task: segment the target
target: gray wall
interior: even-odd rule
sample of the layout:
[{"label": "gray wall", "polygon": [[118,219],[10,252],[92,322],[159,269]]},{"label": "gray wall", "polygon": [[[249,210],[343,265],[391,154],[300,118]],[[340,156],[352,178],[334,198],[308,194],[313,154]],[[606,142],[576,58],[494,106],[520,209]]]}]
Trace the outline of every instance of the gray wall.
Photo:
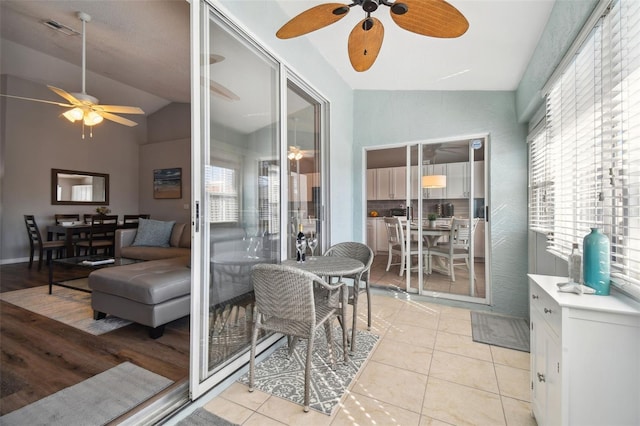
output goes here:
[{"label": "gray wall", "polygon": [[[489,133],[488,157],[490,168],[489,224],[491,237],[492,309],[499,312],[528,317],[527,282],[527,173],[526,126],[518,123],[515,108],[515,92],[507,92],[357,91],[355,95],[354,122],[354,147],[353,178],[357,188],[362,188],[366,165],[363,149],[367,147],[407,142],[427,141],[431,139],[454,138],[467,135]],[[356,194],[356,206],[353,211],[355,221],[363,221],[366,213],[362,210],[364,193],[360,191]],[[363,238],[364,227],[358,226],[356,239]]]},{"label": "gray wall", "polygon": [[[139,154],[138,145],[141,134],[146,134],[146,123],[141,124],[135,129],[106,121],[93,129],[93,138],[89,138],[89,131],[85,128],[86,138],[81,139],[82,125],[70,123],[60,116],[59,106],[13,99],[4,98],[0,99],[2,123],[0,142],[2,149],[2,197],[0,258],[2,263],[28,260],[29,244],[23,218],[25,214],[34,214],[39,226],[43,232],[47,224],[54,223],[53,215],[57,213],[95,213],[95,206],[59,206],[51,204],[51,168],[56,168],[105,173],[110,175],[110,208],[113,214],[138,213],[138,182]],[[14,76],[2,75],[2,93],[16,94],[27,97],[50,99],[52,95],[45,85],[33,83]]]}]

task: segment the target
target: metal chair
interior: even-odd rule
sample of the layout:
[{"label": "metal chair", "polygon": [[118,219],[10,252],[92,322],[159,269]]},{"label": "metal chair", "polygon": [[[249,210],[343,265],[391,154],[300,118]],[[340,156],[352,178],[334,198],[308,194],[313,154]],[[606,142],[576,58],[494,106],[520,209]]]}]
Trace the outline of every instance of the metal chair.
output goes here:
[{"label": "metal chair", "polygon": [[304,412],[309,410],[311,368],[315,331],[324,324],[326,337],[329,344],[330,363],[335,370],[334,346],[331,321],[340,309],[329,305],[324,298],[320,298],[316,288],[325,289],[331,292],[340,291],[343,282],[332,286],[316,275],[290,266],[271,264],[258,264],[252,268],[251,276],[255,294],[256,306],[256,316],[253,328],[250,357],[249,384],[249,392],[254,390],[255,362],[257,338],[260,330],[267,330],[287,335],[289,339],[289,354],[291,355],[299,338],[308,339],[305,371],[304,392]]},{"label": "metal chair", "polygon": [[432,261],[431,256],[438,256],[447,259],[448,271],[446,271],[451,278],[451,281],[455,281],[455,275],[454,268],[464,266],[470,271],[469,260],[470,255],[469,250],[469,245],[471,236],[475,231],[479,218],[469,219],[463,219],[453,218],[449,238],[448,244],[439,244],[429,248],[429,273],[431,273],[432,265]]},{"label": "metal chair", "polygon": [[[409,256],[417,255],[419,254],[417,241],[410,241],[410,251],[406,252],[404,228],[399,218],[400,217],[385,217],[384,220],[387,231],[388,241],[388,261],[386,271],[388,271],[392,265],[400,265],[399,275],[402,276],[409,263]],[[398,255],[400,258],[400,263],[392,263],[392,259],[394,255]]]},{"label": "metal chair", "polygon": [[35,251],[37,247],[39,253],[38,264],[38,270],[41,270],[43,257],[45,250],[47,253],[47,263],[51,262],[52,255],[52,251],[57,251],[61,253],[64,251],[66,243],[64,240],[43,241],[37,224],[33,215],[24,215],[24,219],[29,237],[30,247],[29,270],[32,266]]},{"label": "metal chair", "polygon": [[87,240],[81,240],[76,243],[76,253],[77,257],[81,254],[81,250],[85,249],[85,254],[97,254],[97,251],[101,249],[107,254],[113,255],[114,248],[115,234],[117,227],[118,215],[93,215],[91,218],[91,226]]},{"label": "metal chair", "polygon": [[[349,287],[348,303],[353,305],[353,318],[351,344],[351,352],[355,352],[358,296],[360,292],[365,292],[367,297],[367,327],[369,331],[371,327],[371,310],[370,279],[370,271],[371,265],[374,259],[374,253],[367,245],[357,242],[344,242],[333,245],[325,252],[324,256],[338,256],[352,258],[360,261],[365,265],[365,269],[357,275],[342,277],[345,278],[350,278],[354,280],[354,285]],[[360,286],[364,282],[364,287]]]}]

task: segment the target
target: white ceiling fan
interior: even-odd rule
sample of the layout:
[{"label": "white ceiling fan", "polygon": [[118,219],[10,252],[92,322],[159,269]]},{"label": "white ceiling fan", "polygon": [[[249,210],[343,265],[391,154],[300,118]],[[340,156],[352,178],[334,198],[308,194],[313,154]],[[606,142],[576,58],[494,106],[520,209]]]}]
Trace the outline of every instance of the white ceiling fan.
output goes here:
[{"label": "white ceiling fan", "polygon": [[77,121],[81,121],[83,125],[83,139],[84,137],[84,126],[91,127],[102,122],[105,119],[130,127],[137,126],[136,122],[115,114],[144,114],[144,112],[140,107],[109,105],[100,105],[97,98],[86,93],[85,87],[86,77],[86,23],[91,21],[91,16],[83,12],[78,12],[77,16],[82,22],[82,93],[70,93],[62,89],[49,85],[46,86],[55,93],[70,103],[64,103],[45,100],[2,94],[0,96],[52,104],[64,107],[70,109],[61,114],[66,118],[73,123]]}]

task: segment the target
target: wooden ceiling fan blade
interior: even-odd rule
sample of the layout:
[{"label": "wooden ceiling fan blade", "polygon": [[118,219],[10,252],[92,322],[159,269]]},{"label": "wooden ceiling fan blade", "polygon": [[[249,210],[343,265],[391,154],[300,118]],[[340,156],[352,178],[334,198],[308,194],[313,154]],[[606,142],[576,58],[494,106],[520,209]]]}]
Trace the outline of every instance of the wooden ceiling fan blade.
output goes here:
[{"label": "wooden ceiling fan blade", "polygon": [[469,27],[468,21],[460,11],[450,4],[443,0],[400,0],[407,6],[408,10],[405,14],[398,14],[391,12],[391,16],[398,26],[406,30],[422,35],[441,38],[455,38],[464,34]]},{"label": "wooden ceiling fan blade", "polygon": [[64,90],[53,86],[47,85],[48,88],[75,106],[76,105],[80,105],[83,103],[82,102],[72,95]]},{"label": "wooden ceiling fan blade", "polygon": [[[349,58],[354,69],[359,72],[366,71],[372,66],[376,59],[381,48],[384,36],[384,29],[382,23],[377,19],[372,17],[366,18],[359,22],[353,29],[350,34],[348,42],[348,48]],[[367,30],[365,29],[368,23],[373,25]]]},{"label": "wooden ceiling fan blade", "polygon": [[102,117],[106,119],[126,126],[133,127],[138,125],[139,124],[133,121],[110,113],[102,111],[97,111]]},{"label": "wooden ceiling fan blade", "polygon": [[346,16],[350,9],[348,5],[337,3],[326,3],[311,8],[299,14],[287,22],[277,31],[276,36],[281,39],[285,39],[297,37],[322,28],[336,22]]},{"label": "wooden ceiling fan blade", "polygon": [[92,107],[95,111],[102,112],[114,113],[135,114],[144,114],[144,112],[141,108],[137,107],[129,106],[105,105],[95,105]]},{"label": "wooden ceiling fan blade", "polygon": [[230,100],[240,100],[240,97],[233,92],[222,85],[212,80],[210,82],[210,90],[215,94],[223,98]]},{"label": "wooden ceiling fan blade", "polygon": [[0,96],[5,97],[23,100],[33,101],[42,103],[46,103],[55,105],[63,107],[74,107],[75,105],[68,104],[52,101],[45,100],[26,97],[17,96],[4,94],[0,94]]}]

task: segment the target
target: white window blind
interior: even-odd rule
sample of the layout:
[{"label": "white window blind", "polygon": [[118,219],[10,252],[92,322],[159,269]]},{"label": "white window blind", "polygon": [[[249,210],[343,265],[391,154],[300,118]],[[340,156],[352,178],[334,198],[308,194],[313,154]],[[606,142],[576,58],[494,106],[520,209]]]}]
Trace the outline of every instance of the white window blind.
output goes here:
[{"label": "white window blind", "polygon": [[205,173],[206,185],[206,190],[209,197],[209,213],[208,215],[210,223],[229,222],[239,222],[239,209],[237,179],[237,173],[235,169],[228,168],[212,165],[206,167]]},{"label": "white window blind", "polygon": [[617,285],[626,286],[630,292],[640,294],[640,2],[633,0],[617,0],[612,3],[607,14],[600,19],[559,78],[551,84],[546,100],[545,132],[530,136],[530,181],[529,185],[530,229],[548,233],[548,250],[562,256],[568,256],[573,242],[580,243],[591,227],[601,228],[610,237],[612,245],[612,276]]}]

